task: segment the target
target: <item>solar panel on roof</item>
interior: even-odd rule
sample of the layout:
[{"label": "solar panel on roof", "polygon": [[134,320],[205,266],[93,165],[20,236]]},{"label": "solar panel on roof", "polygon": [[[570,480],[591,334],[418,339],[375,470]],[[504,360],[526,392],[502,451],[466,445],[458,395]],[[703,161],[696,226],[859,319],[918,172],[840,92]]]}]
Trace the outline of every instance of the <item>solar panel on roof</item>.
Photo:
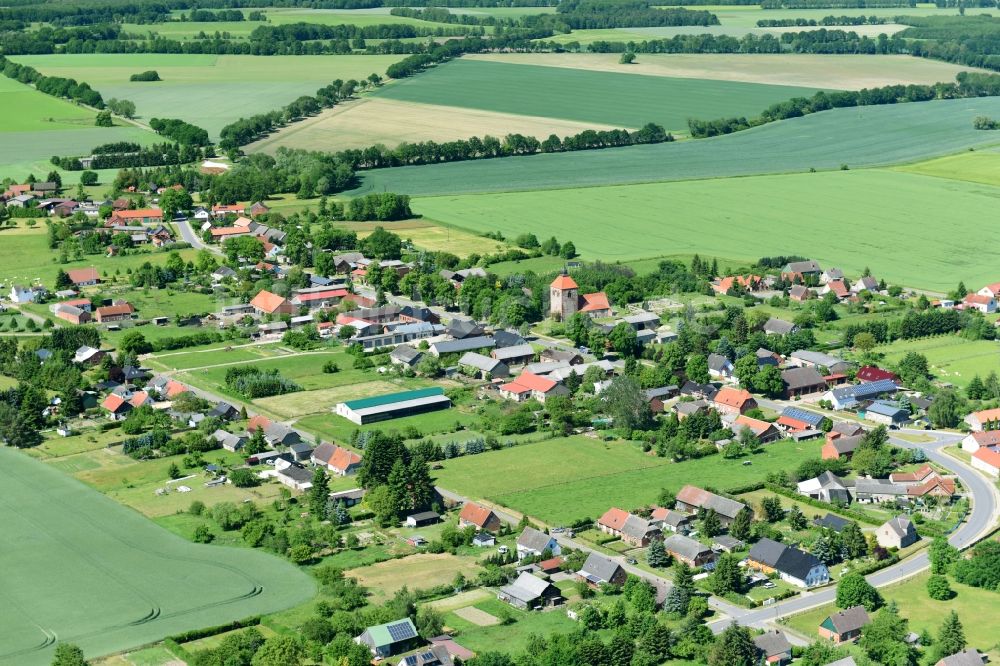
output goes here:
[{"label": "solar panel on roof", "polygon": [[401,641],[410,639],[416,636],[410,623],[405,621],[388,625],[386,628],[390,635],[393,641]]},{"label": "solar panel on roof", "polygon": [[786,407],[782,413],[784,416],[811,424],[819,423],[823,418],[823,416],[810,411],[794,407]]},{"label": "solar panel on roof", "polygon": [[425,661],[430,661],[435,659],[435,656],[433,652],[429,651],[426,652],[421,654],[419,657]]}]

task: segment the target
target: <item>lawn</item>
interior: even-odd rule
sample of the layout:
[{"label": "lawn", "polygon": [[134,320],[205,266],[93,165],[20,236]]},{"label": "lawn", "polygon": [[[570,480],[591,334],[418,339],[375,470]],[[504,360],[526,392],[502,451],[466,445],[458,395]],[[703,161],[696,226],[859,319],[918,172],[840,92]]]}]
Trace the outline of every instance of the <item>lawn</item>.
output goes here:
[{"label": "lawn", "polygon": [[920,353],[927,357],[931,373],[939,380],[964,388],[976,374],[983,378],[991,372],[1000,373],[1000,342],[984,340],[972,341],[955,336],[948,335],[908,341],[899,341],[877,347],[874,351],[885,354],[886,363],[890,366],[900,361],[905,354],[912,352]]},{"label": "lawn", "polygon": [[[570,619],[563,608],[557,608],[546,611],[522,611],[506,604],[501,605],[516,622],[508,625],[479,626],[456,615],[454,611],[447,613],[444,619],[446,628],[450,628],[457,642],[468,649],[478,652],[495,650],[499,647],[508,654],[518,654],[526,648],[532,635],[546,636],[555,633],[569,633],[579,629],[578,623]],[[477,602],[474,607],[495,615],[499,610],[498,605],[503,603],[493,599]]]},{"label": "lawn", "polygon": [[[453,406],[452,408],[360,426],[342,417],[329,413],[308,415],[296,422],[296,427],[312,433],[324,439],[342,442],[349,439],[355,431],[380,430],[394,430],[401,431],[409,427],[414,427],[424,436],[448,432],[455,432],[459,424],[464,429],[475,428],[479,422],[479,418]],[[463,442],[472,438],[463,432],[458,432],[454,437],[455,441]]]},{"label": "lawn", "polygon": [[[351,366],[353,358],[341,347],[328,350],[304,352],[282,356],[247,358],[248,352],[239,349],[223,354],[204,354],[202,364],[179,375],[178,379],[212,391],[228,392],[224,378],[229,368],[247,362],[264,371],[276,369],[286,378],[294,380],[305,390],[321,389],[358,383],[379,377],[371,370],[353,370]],[[323,373],[322,366],[329,361],[334,361],[340,369],[337,373]],[[233,354],[237,356],[231,359],[228,354]]]},{"label": "lawn", "polygon": [[621,64],[619,54],[605,53],[492,53],[467,55],[463,59],[634,74],[718,80],[811,88],[815,89],[819,81],[824,88],[853,90],[895,84],[929,84],[954,80],[957,73],[967,69],[950,63],[906,56],[789,54],[640,54],[632,64]]},{"label": "lawn", "polygon": [[[982,622],[983,613],[990,614],[1000,601],[1000,597],[997,592],[963,585],[949,578],[952,589],[958,594],[950,601],[934,601],[927,596],[926,585],[929,574],[925,572],[899,584],[879,589],[886,600],[894,600],[898,603],[901,615],[909,620],[909,630],[918,633],[927,628],[935,637],[946,614],[953,610],[959,614],[969,646],[989,653],[992,662],[1000,657],[1000,651],[995,628],[988,622]],[[810,638],[816,638],[816,628],[823,619],[836,610],[833,605],[827,605],[793,616],[786,621],[789,626]]]},{"label": "lawn", "polygon": [[[4,490],[0,508],[6,536],[5,564],[20,575],[7,577],[4,586],[5,603],[0,604],[0,660],[29,666],[49,664],[55,640],[77,643],[92,657],[160,640],[168,634],[226,622],[256,614],[274,612],[307,601],[315,592],[314,582],[291,564],[261,552],[191,544],[43,463],[8,449],[0,450],[0,476]],[[100,599],[100,613],[93,612],[95,600]]]},{"label": "lawn", "polygon": [[406,193],[413,196],[546,189],[708,178],[837,169],[845,164],[852,168],[906,163],[1000,142],[995,133],[974,130],[971,123],[976,116],[1000,117],[1000,97],[991,97],[832,110],[770,124],[727,136],[664,144],[430,165],[374,170],[360,173],[361,185],[349,194],[389,191]]},{"label": "lawn", "polygon": [[345,571],[345,575],[357,579],[359,583],[369,589],[378,598],[387,599],[404,586],[413,591],[452,583],[458,573],[468,578],[475,578],[479,567],[475,557],[457,556],[447,553],[419,553],[400,559],[394,559],[357,569]]},{"label": "lawn", "polygon": [[484,110],[636,128],[653,121],[672,131],[686,131],[688,118],[752,115],[772,104],[804,93],[802,88],[721,81],[622,74],[618,73],[479,60],[457,60],[437,67],[421,75],[380,89],[375,95],[396,100]]},{"label": "lawn", "polygon": [[62,437],[52,432],[48,433],[46,439],[38,446],[24,451],[29,455],[42,459],[59,458],[101,449],[111,445],[120,443],[129,436],[122,434],[120,429],[117,428],[102,432],[92,430],[66,437]]},{"label": "lawn", "polygon": [[770,472],[788,468],[804,457],[817,455],[820,443],[782,441],[766,447],[763,452],[750,458],[752,465],[744,466],[741,460],[727,460],[717,456],[677,463],[642,453],[635,445],[619,442],[602,442],[582,437],[570,437],[444,461],[442,470],[436,472],[436,485],[469,497],[482,497],[553,524],[567,524],[586,517],[596,518],[613,505],[628,510],[652,504],[663,487],[675,491],[689,482],[724,489],[746,485],[762,479]]},{"label": "lawn", "polygon": [[[388,65],[401,60],[400,56],[278,56],[158,54],[69,54],[16,57],[17,62],[30,65],[47,75],[71,77],[88,83],[106,98],[116,97],[132,100],[137,105],[137,114],[144,120],[154,117],[178,117],[204,128],[215,138],[223,126],[241,117],[277,109],[302,95],[314,95],[317,89],[336,79],[363,79],[373,72],[382,74]],[[129,82],[130,74],[151,69],[159,72],[162,82]],[[46,154],[70,154],[70,151],[50,150]]]},{"label": "lawn", "polygon": [[182,370],[226,363],[237,363],[254,361],[276,357],[276,353],[274,347],[262,345],[235,347],[228,349],[217,345],[206,349],[195,351],[174,351],[157,354],[149,358],[147,362],[152,367],[167,370]]},{"label": "lawn", "polygon": [[[571,238],[582,258],[624,261],[671,253],[719,254],[750,261],[772,254],[777,237],[784,252],[805,255],[858,276],[869,265],[887,282],[946,291],[962,280],[974,285],[994,280],[1000,252],[979,241],[980,220],[989,219],[1000,195],[1000,188],[891,171],[873,170],[720,179],[548,191],[432,197],[415,200],[414,208],[426,217],[477,232],[501,229],[511,237],[528,231],[541,237]],[[815,244],[815,229],[837,226],[838,232]],[[613,218],[615,227],[614,239],[602,231]],[[871,223],[870,212],[878,209],[878,225]]]}]

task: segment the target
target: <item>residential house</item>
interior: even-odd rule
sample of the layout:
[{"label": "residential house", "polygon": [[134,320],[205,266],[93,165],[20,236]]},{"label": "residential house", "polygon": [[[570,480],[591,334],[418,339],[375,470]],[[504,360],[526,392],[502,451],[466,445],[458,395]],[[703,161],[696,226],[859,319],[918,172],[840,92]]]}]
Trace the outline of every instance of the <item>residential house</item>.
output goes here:
[{"label": "residential house", "polygon": [[108,323],[129,320],[135,312],[135,308],[128,302],[118,302],[109,306],[98,307],[95,311],[95,320],[99,323]]},{"label": "residential house", "polygon": [[838,477],[831,472],[825,471],[818,476],[798,483],[797,488],[798,494],[825,502],[846,504],[850,502],[851,496],[847,486],[842,479]]},{"label": "residential house", "polygon": [[323,467],[339,476],[346,476],[356,473],[362,464],[362,457],[356,453],[347,449],[328,442],[323,442],[312,451],[311,462],[315,465]]},{"label": "residential house", "polygon": [[278,446],[288,446],[300,442],[301,438],[298,432],[283,424],[273,422],[263,428],[265,438],[271,447]]},{"label": "residential house", "polygon": [[92,286],[100,283],[100,277],[96,268],[91,267],[87,268],[72,269],[65,272],[75,287]]},{"label": "residential house", "polygon": [[900,549],[905,548],[917,542],[920,538],[914,525],[909,519],[903,516],[897,516],[882,524],[876,531],[876,539],[879,545],[885,548],[895,548]]},{"label": "residential house", "polygon": [[748,391],[731,387],[723,387],[717,392],[712,400],[714,408],[722,414],[729,414],[736,415],[743,414],[752,409],[757,408],[758,404],[754,398]]},{"label": "residential house", "polygon": [[568,395],[569,391],[565,386],[554,380],[525,371],[510,382],[501,385],[499,389],[501,396],[507,399],[522,402],[532,398],[544,404],[547,397],[554,395]]},{"label": "residential house", "polygon": [[304,491],[308,490],[312,487],[312,483],[314,476],[313,472],[299,464],[281,460],[284,464],[276,463],[276,478],[283,484],[295,490]]},{"label": "residential house", "polygon": [[828,434],[825,445],[821,448],[821,458],[827,460],[843,457],[850,459],[857,448],[863,439],[863,435],[846,436],[830,437],[832,432]]},{"label": "residential house", "polygon": [[960,652],[943,658],[935,662],[935,666],[981,666],[988,662],[988,657],[974,648],[968,648]]},{"label": "residential house", "polygon": [[678,388],[675,384],[670,386],[648,389],[645,390],[645,397],[649,404],[651,411],[655,414],[664,412],[665,408],[665,402],[678,394]]},{"label": "residential house", "polygon": [[715,554],[711,549],[697,541],[681,534],[672,534],[663,541],[664,548],[670,555],[692,567],[700,567],[715,560]]},{"label": "residential house", "polygon": [[513,346],[494,349],[491,353],[492,358],[503,362],[509,367],[530,364],[534,359],[534,350],[529,343]]},{"label": "residential house", "polygon": [[710,285],[714,292],[719,295],[724,295],[729,294],[732,290],[752,292],[761,290],[765,288],[764,279],[760,276],[751,274],[746,276],[740,275],[723,277],[712,281]]},{"label": "residential house", "polygon": [[848,386],[832,389],[824,394],[823,398],[831,403],[835,409],[839,410],[857,407],[864,402],[872,401],[884,395],[896,393],[898,389],[896,383],[890,380],[881,380],[879,381]]},{"label": "residential house", "polygon": [[813,367],[796,367],[786,369],[781,372],[782,380],[785,386],[785,397],[790,399],[824,391],[828,388],[825,378]]},{"label": "residential house", "polygon": [[510,372],[509,367],[503,361],[470,351],[462,355],[458,362],[460,368],[473,372],[475,376],[484,379],[500,378],[509,376]]},{"label": "residential house", "polygon": [[789,406],[782,411],[776,423],[780,426],[792,431],[814,430],[819,428],[824,418],[824,415],[818,413],[796,407]]},{"label": "residential house", "polygon": [[754,636],[753,641],[759,655],[762,664],[780,666],[791,662],[792,656],[792,647],[785,635],[779,630],[768,630],[763,634]]},{"label": "residential house", "polygon": [[246,445],[247,437],[227,432],[226,430],[217,429],[212,436],[225,450],[233,452],[241,450]]},{"label": "residential house", "polygon": [[911,498],[934,497],[948,501],[956,494],[956,484],[954,479],[942,477],[935,473],[922,483],[915,485],[906,486],[907,494]]},{"label": "residential house", "polygon": [[759,370],[767,366],[773,366],[777,367],[781,365],[782,360],[780,356],[773,351],[763,348],[759,348],[755,353]]},{"label": "residential house", "polygon": [[467,527],[471,525],[481,530],[489,532],[497,532],[501,526],[500,518],[491,510],[478,504],[472,502],[468,502],[464,504],[459,516],[459,527]]},{"label": "residential house", "polygon": [[516,548],[518,559],[521,560],[530,557],[539,557],[547,551],[552,556],[556,556],[561,554],[561,547],[556,538],[551,535],[531,527],[525,527],[517,541]]},{"label": "residential house", "polygon": [[972,467],[981,471],[994,478],[1000,477],[1000,447],[982,447],[972,454],[970,463]]},{"label": "residential house", "polygon": [[597,521],[597,526],[600,531],[617,537],[621,537],[621,531],[630,514],[622,509],[612,507],[605,512]]},{"label": "residential house", "polygon": [[691,513],[695,512],[699,509],[714,509],[722,525],[727,527],[741,510],[748,507],[744,504],[718,495],[691,485],[685,485],[676,495],[677,509]]},{"label": "residential house", "polygon": [[991,314],[997,312],[997,302],[993,297],[976,294],[967,294],[961,303],[965,309],[973,309],[985,314]]},{"label": "residential house", "polygon": [[602,584],[621,585],[625,582],[627,575],[626,571],[616,562],[592,551],[576,575],[580,579],[595,587]]},{"label": "residential house", "polygon": [[879,292],[879,283],[873,276],[863,276],[851,285],[851,294],[858,294],[865,291],[872,292]]},{"label": "residential house", "polygon": [[791,301],[798,302],[803,302],[814,297],[813,291],[807,287],[802,285],[793,285],[789,290],[788,296]]},{"label": "residential house", "polygon": [[356,643],[369,647],[374,657],[383,658],[414,649],[420,643],[420,637],[410,618],[403,619],[367,628],[362,634],[354,639]]},{"label": "residential house", "polygon": [[101,405],[109,413],[109,417],[113,420],[123,420],[131,410],[143,406],[152,404],[152,400],[145,391],[135,391],[125,390],[121,392],[113,392],[107,396]]},{"label": "residential house", "polygon": [[635,547],[647,547],[655,539],[661,538],[661,531],[659,526],[656,522],[649,521],[630,513],[622,527],[620,536],[621,540]]},{"label": "residential house", "polygon": [[342,503],[345,507],[345,508],[357,505],[362,501],[366,493],[365,489],[356,488],[348,490],[330,493],[329,498],[335,502]]},{"label": "residential house", "polygon": [[651,512],[651,521],[660,525],[661,532],[688,533],[690,526],[691,516],[668,508],[658,507]]},{"label": "residential house", "polygon": [[85,345],[77,349],[73,358],[74,363],[86,365],[98,365],[101,361],[107,352]]},{"label": "residential house", "polygon": [[568,365],[578,365],[584,363],[584,358],[580,353],[570,350],[563,350],[551,347],[547,347],[540,352],[540,360],[553,362],[564,363]]},{"label": "residential house", "polygon": [[818,629],[820,637],[831,641],[836,644],[853,641],[861,636],[862,628],[870,623],[870,618],[864,606],[858,605],[832,614],[823,620]]},{"label": "residential house", "polygon": [[889,502],[897,500],[905,500],[909,497],[905,486],[895,484],[885,479],[857,478],[855,482],[854,493],[855,500],[861,503],[874,503]]},{"label": "residential house", "polygon": [[250,303],[257,315],[291,314],[296,311],[295,306],[283,297],[265,290],[261,290],[251,301]]},{"label": "residential house", "polygon": [[734,367],[732,362],[725,356],[713,353],[708,356],[709,375],[719,379],[731,379],[734,375]]},{"label": "residential house", "polygon": [[761,538],[751,549],[747,557],[747,566],[766,574],[777,573],[782,580],[802,588],[808,588],[828,583],[830,579],[828,567],[815,556],[807,552],[767,538]]},{"label": "residential house", "polygon": [[818,263],[812,260],[793,261],[785,265],[781,272],[784,280],[801,281],[807,278],[815,277],[818,281],[823,272]]},{"label": "residential house", "polygon": [[863,366],[856,372],[856,379],[861,382],[865,383],[886,380],[892,381],[898,385],[901,385],[901,381],[898,375],[892,372],[873,366]]},{"label": "residential house", "polygon": [[218,204],[211,207],[211,216],[217,219],[226,217],[227,215],[240,216],[244,214],[246,206],[243,204]]},{"label": "residential house", "polygon": [[557,605],[564,600],[558,587],[548,582],[527,572],[522,572],[514,582],[500,589],[497,595],[498,599],[523,610],[529,610]]},{"label": "residential house", "polygon": [[833,280],[828,282],[820,289],[819,294],[824,295],[830,293],[834,294],[839,301],[849,297],[851,293],[847,285],[843,279]]},{"label": "residential house", "polygon": [[888,426],[888,427],[897,428],[907,423],[912,419],[909,410],[902,408],[899,404],[886,401],[874,401],[863,411],[863,418],[870,421]]},{"label": "residential house", "polygon": [[409,367],[414,367],[419,362],[423,355],[423,353],[415,348],[405,344],[401,344],[393,349],[390,355],[390,362],[395,365],[401,365]]},{"label": "residential house", "polygon": [[763,325],[763,331],[768,335],[788,335],[798,330],[797,326],[791,322],[772,317]]},{"label": "residential house", "polygon": [[925,464],[916,470],[911,472],[895,472],[888,475],[891,482],[906,486],[920,485],[937,474],[929,464]]},{"label": "residential house", "polygon": [[709,409],[709,403],[703,400],[698,400],[694,401],[682,401],[675,404],[673,408],[677,415],[679,420],[683,420],[689,416],[696,414]]},{"label": "residential house", "polygon": [[1000,408],[993,408],[974,412],[968,415],[964,418],[964,422],[969,425],[970,429],[974,432],[994,430],[1000,429]]},{"label": "residential house", "polygon": [[987,431],[980,431],[972,432],[962,440],[961,445],[963,450],[973,454],[982,447],[989,447],[1000,446],[1000,430],[989,430]]},{"label": "residential house", "polygon": [[782,431],[772,423],[743,415],[739,415],[734,421],[730,428],[735,435],[739,435],[740,431],[747,427],[757,438],[762,443],[769,443],[782,438]]},{"label": "residential house", "polygon": [[838,533],[840,533],[851,521],[831,513],[827,513],[822,517],[815,517],[812,522],[813,525],[822,529],[828,529]]},{"label": "residential house", "polygon": [[34,302],[45,294],[45,288],[40,286],[25,286],[16,284],[12,286],[8,297],[12,302],[21,304]]},{"label": "residential house", "polygon": [[724,552],[731,553],[744,547],[745,543],[741,540],[728,535],[719,535],[712,538],[712,549],[717,552]]},{"label": "residential house", "polygon": [[163,214],[162,210],[155,208],[144,208],[146,209],[124,210],[117,210],[113,212],[109,220],[109,224],[115,226],[127,226],[136,224],[145,225],[158,225],[163,223]]}]

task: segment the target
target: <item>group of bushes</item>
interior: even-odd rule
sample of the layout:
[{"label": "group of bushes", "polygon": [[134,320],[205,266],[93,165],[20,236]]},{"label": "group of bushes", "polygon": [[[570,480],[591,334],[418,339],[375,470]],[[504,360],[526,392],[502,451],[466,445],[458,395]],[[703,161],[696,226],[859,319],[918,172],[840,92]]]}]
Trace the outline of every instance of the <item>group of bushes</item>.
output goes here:
[{"label": "group of bushes", "polygon": [[301,386],[289,379],[283,377],[276,368],[264,370],[252,365],[231,367],[226,371],[225,382],[228,388],[250,399],[266,397],[299,391]]}]

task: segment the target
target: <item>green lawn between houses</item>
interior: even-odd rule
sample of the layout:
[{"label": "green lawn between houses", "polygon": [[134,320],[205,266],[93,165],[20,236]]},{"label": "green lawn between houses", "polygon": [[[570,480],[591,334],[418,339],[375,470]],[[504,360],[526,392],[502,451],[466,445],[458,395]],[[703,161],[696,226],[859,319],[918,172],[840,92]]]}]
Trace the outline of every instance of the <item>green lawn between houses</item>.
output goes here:
[{"label": "green lawn between houses", "polygon": [[[5,527],[5,564],[20,575],[5,578],[4,603],[0,605],[0,663],[22,666],[49,664],[55,639],[79,644],[88,655],[96,656],[161,639],[171,633],[227,622],[255,614],[273,612],[304,602],[315,594],[315,583],[293,565],[259,551],[196,545],[182,540],[139,515],[44,464],[9,449],[0,449],[0,480],[4,489],[0,504],[0,516]],[[93,613],[94,599],[100,599],[101,613]]]},{"label": "green lawn between houses", "polygon": [[769,472],[791,468],[804,458],[819,455],[819,442],[795,442],[784,440],[765,447],[762,453],[749,457],[750,465],[744,465],[742,460],[727,460],[717,456],[676,463],[644,453],[634,444],[619,442],[603,442],[579,436],[536,443],[445,461],[435,473],[437,485],[465,496],[484,498],[540,519],[552,525],[567,524],[587,517],[595,519],[613,505],[627,510],[653,504],[662,487],[675,492],[688,483],[725,490],[761,481]]}]

